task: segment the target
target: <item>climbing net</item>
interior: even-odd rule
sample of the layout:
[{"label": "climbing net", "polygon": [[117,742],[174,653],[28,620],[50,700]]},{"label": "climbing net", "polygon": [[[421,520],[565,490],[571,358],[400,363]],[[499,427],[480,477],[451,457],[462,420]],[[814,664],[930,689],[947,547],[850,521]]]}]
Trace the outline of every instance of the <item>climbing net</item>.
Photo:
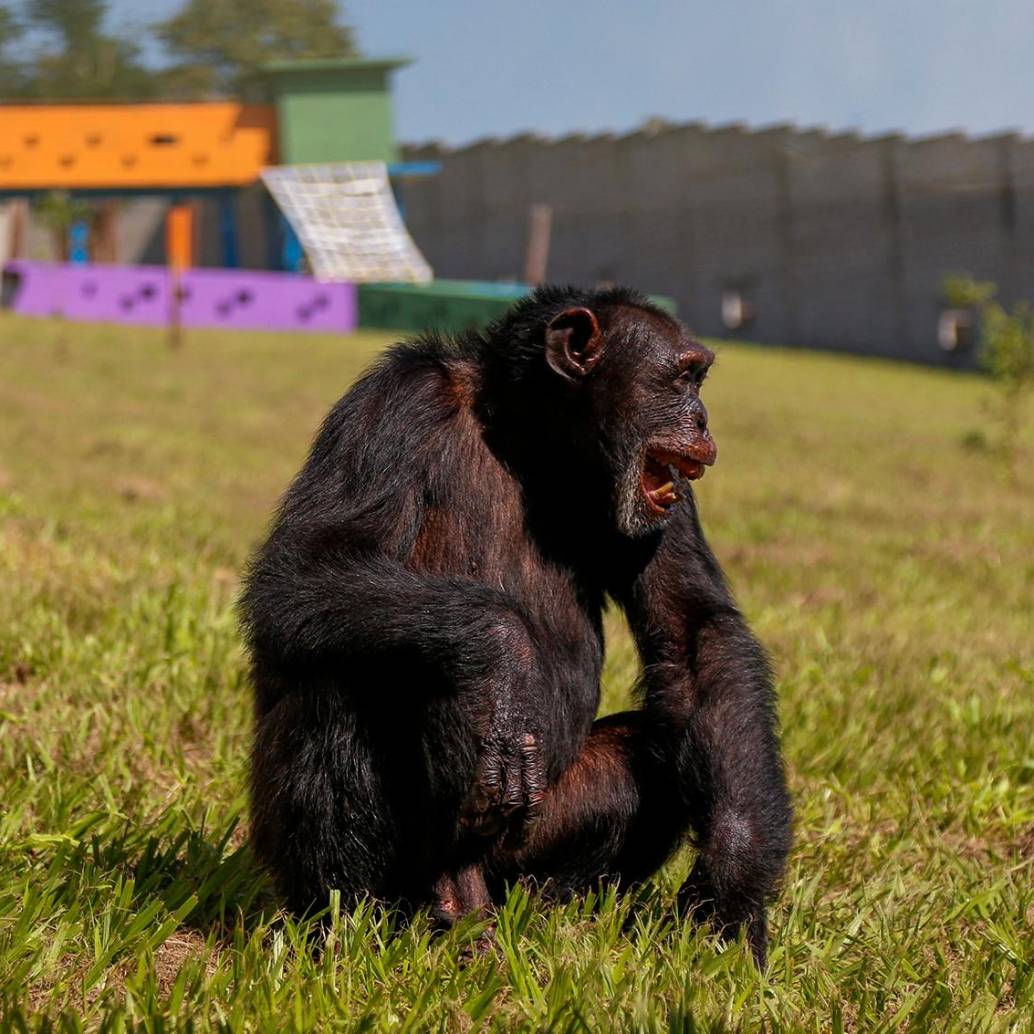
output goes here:
[{"label": "climbing net", "polygon": [[352,162],[269,167],[262,171],[262,180],[299,239],[317,280],[343,280],[357,282],[397,281],[425,283],[432,279],[432,270],[408,234],[391,189],[385,164],[379,161]]}]

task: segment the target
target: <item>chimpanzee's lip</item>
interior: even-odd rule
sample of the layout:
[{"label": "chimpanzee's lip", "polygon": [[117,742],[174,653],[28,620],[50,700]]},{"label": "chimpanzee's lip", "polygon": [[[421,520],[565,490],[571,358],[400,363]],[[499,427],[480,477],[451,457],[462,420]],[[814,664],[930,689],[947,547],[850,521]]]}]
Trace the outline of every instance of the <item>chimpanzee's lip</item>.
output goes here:
[{"label": "chimpanzee's lip", "polygon": [[660,449],[650,449],[646,451],[641,478],[641,484],[644,495],[651,509],[658,514],[666,514],[682,497],[677,490],[681,479],[697,480],[704,476],[706,467],[714,462],[714,450],[712,446],[696,455]]}]

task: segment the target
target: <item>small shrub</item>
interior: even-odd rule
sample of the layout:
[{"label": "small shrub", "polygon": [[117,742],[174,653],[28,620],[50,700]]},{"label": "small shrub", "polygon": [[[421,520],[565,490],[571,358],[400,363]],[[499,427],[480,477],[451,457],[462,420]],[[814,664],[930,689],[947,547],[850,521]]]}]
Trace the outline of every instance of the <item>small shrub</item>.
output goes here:
[{"label": "small shrub", "polygon": [[945,295],[950,305],[976,310],[981,320],[981,363],[992,377],[997,389],[988,406],[989,415],[996,429],[992,448],[999,454],[1014,480],[1018,479],[1022,434],[1029,396],[1034,392],[1034,310],[1028,302],[1019,302],[1009,312],[995,298],[997,287],[994,283],[974,280],[965,276],[953,275],[946,278],[943,286]]}]

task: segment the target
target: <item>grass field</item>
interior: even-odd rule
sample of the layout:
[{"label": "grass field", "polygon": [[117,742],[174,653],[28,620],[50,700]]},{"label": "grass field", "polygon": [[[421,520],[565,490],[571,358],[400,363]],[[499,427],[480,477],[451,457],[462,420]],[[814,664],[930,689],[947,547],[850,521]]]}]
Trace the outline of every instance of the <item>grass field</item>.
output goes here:
[{"label": "grass field", "polygon": [[[1027,440],[1026,483],[1012,485],[962,440],[982,423],[983,380],[842,358],[724,345],[705,392],[722,458],[698,490],[708,530],[745,609],[776,660],[798,835],[784,894],[774,910],[770,972],[756,975],[741,945],[720,953],[708,937],[671,921],[666,908],[691,859],[681,854],[635,900],[611,895],[550,911],[515,890],[499,916],[498,953],[464,962],[473,927],[434,940],[423,920],[397,933],[391,917],[369,908],[338,916],[321,951],[298,925],[282,919],[246,847],[244,793],[250,703],[232,607],[239,570],[324,411],[386,340],[191,333],[183,350],[171,354],[155,332],[22,321],[2,315],[0,340],[0,1029],[52,1029],[475,1030],[1032,1030],[1034,1006],[1034,441]],[[621,706],[636,669],[627,634],[612,617],[604,708]]]}]

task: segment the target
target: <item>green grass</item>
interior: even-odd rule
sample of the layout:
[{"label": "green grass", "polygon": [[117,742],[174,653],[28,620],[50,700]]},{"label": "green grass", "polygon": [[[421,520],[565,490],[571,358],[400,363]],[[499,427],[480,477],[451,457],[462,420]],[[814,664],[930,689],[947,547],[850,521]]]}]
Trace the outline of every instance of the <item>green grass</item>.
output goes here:
[{"label": "green grass", "polygon": [[[301,927],[280,917],[244,842],[249,696],[232,608],[238,572],[325,410],[386,340],[192,333],[176,353],[151,332],[1,318],[0,336],[0,1029],[289,1029],[510,1030],[1030,1030],[1034,1013],[1034,474],[1030,439],[1025,484],[1013,485],[963,439],[981,424],[986,381],[854,359],[725,346],[706,393],[722,458],[698,489],[708,530],[746,611],[775,658],[798,833],[784,894],[774,909],[771,968],[762,978],[739,945],[721,953],[707,936],[671,921],[667,908],[691,859],[681,854],[636,899],[608,895],[550,911],[517,890],[499,914],[498,953],[468,961],[463,953],[476,927],[433,939],[424,920],[402,930],[375,908],[337,917],[321,951]],[[604,708],[622,706],[636,666],[626,633],[612,616]]]}]

